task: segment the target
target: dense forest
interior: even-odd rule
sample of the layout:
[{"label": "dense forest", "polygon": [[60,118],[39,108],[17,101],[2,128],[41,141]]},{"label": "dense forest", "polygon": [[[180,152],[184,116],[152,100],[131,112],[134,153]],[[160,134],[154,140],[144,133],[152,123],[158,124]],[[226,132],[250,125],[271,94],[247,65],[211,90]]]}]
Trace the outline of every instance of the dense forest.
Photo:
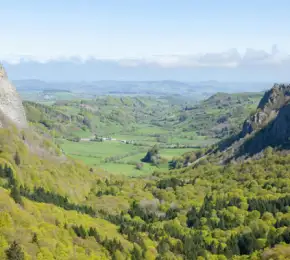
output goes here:
[{"label": "dense forest", "polygon": [[190,167],[172,171],[157,172],[148,178],[130,178],[102,173],[97,169],[93,169],[64,157],[53,144],[26,131],[20,131],[12,127],[8,129],[1,129],[1,166],[0,171],[1,179],[1,222],[1,257],[9,259],[195,259],[244,259],[247,255],[252,259],[278,259],[282,256],[289,257],[287,246],[290,242],[289,217],[289,167],[290,157],[267,148],[262,159],[250,161],[242,164],[231,164],[220,166],[207,163],[194,168]]}]

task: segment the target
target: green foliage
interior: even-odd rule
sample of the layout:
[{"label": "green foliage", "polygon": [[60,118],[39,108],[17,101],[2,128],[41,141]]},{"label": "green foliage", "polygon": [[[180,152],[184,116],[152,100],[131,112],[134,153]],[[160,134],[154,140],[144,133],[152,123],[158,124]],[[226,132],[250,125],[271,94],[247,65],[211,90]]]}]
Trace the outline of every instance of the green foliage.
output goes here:
[{"label": "green foliage", "polygon": [[144,167],[143,163],[137,163],[136,165],[136,169],[141,170],[142,170],[143,166]]},{"label": "green foliage", "polygon": [[12,187],[10,195],[14,200],[17,204],[23,205],[23,203],[20,192],[19,187],[18,189],[17,185],[13,185],[13,187]]},{"label": "green foliage", "polygon": [[[42,187],[36,188],[31,193],[26,187],[20,186],[20,192],[17,188],[17,194],[21,199],[20,194],[25,197],[38,202],[51,203],[55,205],[63,208],[67,210],[75,210],[89,215],[94,216],[96,215],[95,211],[91,207],[84,205],[78,205],[69,202],[67,197],[64,197],[59,195],[52,192],[45,191]],[[17,203],[16,198],[12,196]],[[17,199],[18,201],[18,196]]]},{"label": "green foliage", "polygon": [[[13,150],[9,160],[14,165],[0,163],[0,178],[7,180],[4,184],[11,189],[11,195],[18,204],[18,199],[22,199],[22,211],[29,211],[28,220],[33,212],[41,219],[42,213],[58,231],[65,233],[68,241],[78,238],[83,241],[78,247],[82,248],[83,243],[94,252],[103,247],[104,259],[148,259],[198,259],[198,257],[218,257],[231,258],[244,255],[259,255],[269,246],[273,247],[282,243],[290,243],[289,220],[290,193],[289,156],[278,154],[273,151],[264,158],[235,165],[217,166],[209,164],[199,166],[193,169],[189,167],[168,172],[156,172],[152,179],[130,179],[104,175],[80,165],[84,175],[79,175],[78,182],[90,181],[92,185],[86,186],[83,198],[77,202],[73,193],[59,194],[56,189],[45,189],[42,182],[34,180],[32,189],[27,183],[19,182],[19,176],[23,170],[27,159],[24,152],[21,156],[23,163],[17,165],[13,157],[15,153]],[[33,255],[31,249],[33,245],[41,248],[43,244],[43,236],[37,220],[33,220],[38,225],[30,230],[30,246],[24,246],[25,252]],[[9,214],[0,217],[0,225],[11,226],[18,213],[14,216],[11,211],[4,210]],[[70,190],[73,184],[69,170],[61,169],[66,172],[67,190]],[[111,235],[98,223],[105,220],[104,225],[110,225],[115,231]],[[158,154],[158,148],[154,147],[150,151],[153,155]],[[54,184],[61,184],[60,177],[54,179]],[[44,213],[49,207],[56,207],[51,211]],[[22,151],[22,146],[18,143],[17,150]],[[37,167],[36,160],[30,166]],[[52,178],[53,172],[46,172]],[[41,254],[46,254],[44,246]],[[41,212],[36,213],[39,208],[41,204]],[[58,253],[52,250],[52,256]],[[8,199],[3,199],[4,206]],[[20,227],[28,225],[19,223]],[[57,209],[58,214],[52,213]],[[18,238],[15,233],[14,239]],[[196,153],[197,157],[202,155]]]},{"label": "green foliage", "polygon": [[[0,130],[0,258],[8,257],[7,251],[16,255],[30,259],[175,259],[268,259],[289,256],[286,248],[290,243],[290,171],[290,155],[281,153],[268,149],[264,158],[234,164],[218,165],[208,163],[197,165],[190,164],[211,151],[207,149],[186,153],[181,159],[171,160],[172,170],[162,169],[145,178],[131,178],[111,175],[91,166],[90,168],[63,155],[56,153],[56,148],[49,140],[37,139],[36,135],[10,128]],[[95,101],[77,102],[76,117],[80,116],[82,125],[85,117],[93,123],[90,127],[95,127],[92,113],[87,110],[95,105]],[[155,132],[154,142],[147,146],[148,152],[144,158],[146,162],[155,163],[155,158],[162,157],[162,146],[153,146],[157,137]],[[131,99],[124,99],[108,97],[98,101],[108,106],[132,106]],[[101,120],[117,122],[123,116],[121,112],[108,111]],[[130,155],[140,159],[139,146],[131,144],[117,144],[122,146],[118,155],[122,155],[123,147],[127,147],[129,153],[131,148],[136,146],[136,154]],[[118,147],[115,143],[109,151],[104,151],[106,146],[99,146],[101,152],[106,152],[106,157],[114,157],[113,151]],[[74,144],[84,148],[81,152],[85,153],[91,145],[91,151],[97,147],[90,143],[86,146],[82,142]],[[138,107],[149,107],[145,99],[138,100]],[[138,130],[150,135],[152,130],[150,127]],[[58,104],[65,110],[66,103],[72,111],[72,102]],[[81,117],[78,109],[81,104],[83,109]],[[7,241],[20,241],[14,245]],[[229,119],[219,118],[222,122]],[[144,169],[149,165],[144,163]],[[15,159],[17,152],[19,159]],[[136,162],[131,166],[136,167]]]},{"label": "green foliage", "polygon": [[[28,119],[36,131],[49,137],[53,143],[57,143],[67,155],[82,160],[90,166],[102,164],[101,168],[107,171],[119,174],[132,175],[147,175],[158,169],[153,166],[165,168],[166,161],[170,161],[169,169],[177,169],[183,167],[194,161],[193,155],[188,161],[174,158],[190,150],[186,148],[197,148],[214,142],[216,137],[221,138],[234,132],[233,126],[238,126],[246,116],[248,109],[256,104],[260,95],[256,94],[225,94],[221,93],[192,107],[182,102],[176,102],[176,98],[162,97],[133,97],[101,96],[95,99],[77,100],[60,100],[49,106],[28,101],[24,103]],[[160,149],[159,154],[150,158],[143,158],[151,160],[151,166],[146,166],[141,169],[136,169],[136,165],[141,160],[142,153],[157,143]],[[111,137],[129,146],[122,145],[121,155],[116,149],[111,149],[110,141],[103,141],[104,145],[96,144],[94,148],[83,149],[91,139],[97,141],[105,137]],[[108,150],[112,150],[105,156],[99,155],[99,151]],[[73,150],[63,138],[74,143]]]},{"label": "green foliage", "polygon": [[159,152],[159,147],[156,145],[153,146],[153,147],[149,149],[145,156],[141,161],[145,163],[151,163],[155,165],[158,165],[159,163],[161,158]]},{"label": "green foliage", "polygon": [[24,253],[21,248],[19,244],[15,241],[14,241],[6,251],[6,254],[7,260],[22,260],[26,259],[24,257]]},{"label": "green foliage", "polygon": [[225,138],[239,132],[242,124],[252,110],[256,108],[262,96],[262,93],[239,93],[235,94],[221,93],[217,93],[201,103],[194,106],[186,106],[183,112],[180,113],[181,126],[187,128],[193,128],[199,135],[210,136],[221,138]]},{"label": "green foliage", "polygon": [[138,244],[134,244],[134,247],[131,253],[131,256],[132,260],[140,260],[144,259],[143,257],[142,250]]}]

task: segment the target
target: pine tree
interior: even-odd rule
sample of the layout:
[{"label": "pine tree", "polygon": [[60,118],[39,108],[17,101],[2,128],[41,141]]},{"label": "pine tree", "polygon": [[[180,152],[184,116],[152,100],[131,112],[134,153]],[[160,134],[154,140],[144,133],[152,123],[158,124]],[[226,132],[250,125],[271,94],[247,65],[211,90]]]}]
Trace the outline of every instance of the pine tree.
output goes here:
[{"label": "pine tree", "polygon": [[18,152],[17,151],[14,157],[14,160],[17,166],[19,166],[21,164],[21,160]]},{"label": "pine tree", "polygon": [[21,248],[19,244],[15,241],[14,241],[6,251],[6,256],[8,260],[24,260],[24,253]]},{"label": "pine tree", "polygon": [[32,242],[33,243],[38,244],[38,237],[36,233],[33,233]]},{"label": "pine tree", "polygon": [[143,258],[142,250],[140,246],[136,244],[134,244],[134,247],[131,253],[132,260],[142,260]]},{"label": "pine tree", "polygon": [[5,177],[5,172],[3,167],[0,163],[0,176],[1,178],[5,178],[6,176]]},{"label": "pine tree", "polygon": [[21,197],[19,189],[16,185],[14,185],[11,190],[10,196],[12,197],[17,204],[23,205],[22,197]]},{"label": "pine tree", "polygon": [[187,223],[188,227],[198,227],[200,223],[199,213],[197,211],[195,207],[192,207],[190,211],[187,214]]}]

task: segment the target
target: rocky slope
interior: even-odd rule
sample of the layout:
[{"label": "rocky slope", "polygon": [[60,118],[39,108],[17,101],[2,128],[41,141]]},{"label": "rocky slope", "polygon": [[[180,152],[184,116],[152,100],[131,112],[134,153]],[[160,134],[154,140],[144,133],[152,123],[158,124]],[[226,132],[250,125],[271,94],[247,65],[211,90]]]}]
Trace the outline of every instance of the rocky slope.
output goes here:
[{"label": "rocky slope", "polygon": [[230,140],[225,141],[220,144],[219,149],[222,153],[223,161],[227,161],[235,159],[242,159],[253,156],[260,153],[266,148],[270,146],[279,149],[290,148],[290,84],[275,84],[270,90],[265,93],[258,106],[256,112],[246,119],[239,135],[235,136]]},{"label": "rocky slope", "polygon": [[0,127],[4,127],[7,121],[12,121],[17,127],[22,128],[26,128],[27,126],[27,122],[25,112],[22,103],[21,99],[15,88],[10,82],[4,69],[0,63]]},{"label": "rocky slope", "polygon": [[258,106],[256,113],[251,116],[245,122],[242,131],[241,136],[244,137],[248,134],[251,134],[252,132],[260,129],[267,125],[269,122],[276,118],[278,114],[280,109],[287,104],[290,99],[290,85],[280,84],[282,85],[276,84],[270,90],[265,93]]},{"label": "rocky slope", "polygon": [[262,151],[264,149],[269,146],[276,148],[289,148],[290,146],[289,137],[290,139],[290,104],[286,104],[279,110],[276,117],[263,128],[261,130],[254,134],[254,136],[246,141],[242,147],[241,153],[246,153],[252,155]]}]

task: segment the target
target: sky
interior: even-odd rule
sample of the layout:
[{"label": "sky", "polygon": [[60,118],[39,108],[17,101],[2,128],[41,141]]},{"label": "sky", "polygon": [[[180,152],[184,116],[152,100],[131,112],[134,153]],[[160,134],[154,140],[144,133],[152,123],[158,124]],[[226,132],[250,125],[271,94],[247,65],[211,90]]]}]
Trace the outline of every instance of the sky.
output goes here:
[{"label": "sky", "polygon": [[[4,63],[10,64],[11,73],[16,77],[26,77],[19,72],[21,63],[25,63],[28,70],[31,63],[41,65],[48,63],[68,61],[72,63],[89,63],[93,60],[98,63],[104,62],[121,68],[125,67],[130,71],[137,67],[141,68],[152,69],[158,74],[158,70],[163,69],[163,74],[170,69],[179,70],[183,68],[187,71],[203,68],[204,73],[208,68],[238,68],[248,66],[267,66],[267,71],[271,65],[275,70],[282,65],[290,65],[290,18],[289,14],[290,6],[289,0],[176,0],[74,0],[66,1],[52,0],[48,1],[30,0],[0,0],[1,34],[0,59]],[[155,78],[146,73],[140,78]],[[190,79],[190,74],[186,76],[181,78]],[[285,74],[280,80],[287,79]],[[208,75],[210,80],[215,76]],[[109,72],[106,77],[111,77]]]}]

